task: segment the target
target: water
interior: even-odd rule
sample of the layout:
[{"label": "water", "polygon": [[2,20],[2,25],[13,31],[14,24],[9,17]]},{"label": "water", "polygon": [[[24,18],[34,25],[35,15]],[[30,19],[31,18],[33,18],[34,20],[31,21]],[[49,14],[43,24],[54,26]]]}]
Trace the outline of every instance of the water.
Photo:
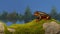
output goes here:
[{"label": "water", "polygon": [[[4,21],[8,27],[9,26],[14,23],[9,21],[8,22]],[[16,24],[24,24],[24,21],[17,21]]]}]

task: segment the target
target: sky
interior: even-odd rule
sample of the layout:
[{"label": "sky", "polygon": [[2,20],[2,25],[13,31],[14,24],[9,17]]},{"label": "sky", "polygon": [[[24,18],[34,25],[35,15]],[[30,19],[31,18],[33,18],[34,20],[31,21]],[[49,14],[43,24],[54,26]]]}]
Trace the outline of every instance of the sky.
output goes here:
[{"label": "sky", "polygon": [[29,6],[31,10],[31,12],[38,11],[42,11],[47,12],[47,13],[51,11],[53,5],[54,6],[56,7],[58,12],[60,12],[60,0],[0,0],[0,13],[2,13],[4,9],[5,10],[9,12],[9,13],[13,11],[14,10],[16,10],[18,13],[22,13],[22,15],[25,11],[27,6]]},{"label": "sky", "polygon": [[[5,10],[10,13],[11,11],[12,13],[15,9],[17,11],[15,12],[22,13],[22,15],[25,11],[27,6],[29,6],[31,10],[31,12],[40,11],[47,12],[48,14],[51,10],[53,6],[55,6],[59,14],[60,10],[60,0],[0,0],[0,13],[4,12],[2,11]],[[7,23],[8,25],[12,23]]]}]

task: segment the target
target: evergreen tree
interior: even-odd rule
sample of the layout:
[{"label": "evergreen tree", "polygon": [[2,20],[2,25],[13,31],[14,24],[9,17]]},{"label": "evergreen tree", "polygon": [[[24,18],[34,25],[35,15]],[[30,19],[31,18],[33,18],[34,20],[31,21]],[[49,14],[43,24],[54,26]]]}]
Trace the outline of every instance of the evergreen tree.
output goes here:
[{"label": "evergreen tree", "polygon": [[50,16],[55,19],[57,19],[57,12],[56,7],[53,6],[51,12],[50,11]]},{"label": "evergreen tree", "polygon": [[8,12],[4,10],[1,16],[0,17],[1,20],[5,22],[7,22],[7,18]]},{"label": "evergreen tree", "polygon": [[22,14],[19,14],[18,19],[19,21],[23,21],[24,18]]},{"label": "evergreen tree", "polygon": [[28,5],[24,14],[24,22],[26,23],[32,20],[32,14],[29,7]]},{"label": "evergreen tree", "polygon": [[60,21],[60,13],[59,13],[56,18],[56,19]]},{"label": "evergreen tree", "polygon": [[7,19],[12,22],[15,23],[16,23],[18,17],[18,13],[16,13],[15,9],[12,13],[8,14]]}]

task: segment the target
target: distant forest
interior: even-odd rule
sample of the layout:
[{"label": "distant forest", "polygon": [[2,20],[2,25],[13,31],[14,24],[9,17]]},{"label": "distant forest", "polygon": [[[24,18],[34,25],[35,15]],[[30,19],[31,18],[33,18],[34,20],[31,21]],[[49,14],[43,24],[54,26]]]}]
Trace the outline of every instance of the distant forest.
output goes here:
[{"label": "distant forest", "polygon": [[[26,23],[33,20],[34,18],[35,20],[35,18],[30,9],[30,7],[26,7],[25,13],[22,15],[23,14],[18,14],[15,10],[11,13],[6,12],[8,11],[3,11],[2,15],[1,13],[0,16],[0,20],[8,22],[6,21],[9,21],[15,23],[16,23],[17,20],[21,21],[25,21],[23,22]],[[60,13],[57,13],[57,11],[56,7],[52,7],[51,11],[49,12],[51,13],[48,13],[52,18],[60,21]],[[38,10],[37,9],[37,11],[38,11]]]}]

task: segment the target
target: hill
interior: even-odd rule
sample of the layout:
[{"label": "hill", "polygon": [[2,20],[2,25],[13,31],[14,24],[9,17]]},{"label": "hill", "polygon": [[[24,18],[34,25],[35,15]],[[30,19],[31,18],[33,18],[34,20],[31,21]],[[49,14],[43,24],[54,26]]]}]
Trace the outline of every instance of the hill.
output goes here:
[{"label": "hill", "polygon": [[[44,23],[48,23],[52,21],[56,21],[57,23],[58,21],[54,20],[54,19],[51,19],[51,20],[41,20],[42,21],[37,22],[34,20],[30,22],[25,24],[14,24],[6,28],[11,28],[11,29],[14,29],[15,31],[14,34],[44,34],[45,33],[45,30],[43,29],[43,25]],[[8,31],[7,32],[8,32]],[[11,32],[10,32],[11,33]],[[7,34],[8,34],[8,33]]]}]

